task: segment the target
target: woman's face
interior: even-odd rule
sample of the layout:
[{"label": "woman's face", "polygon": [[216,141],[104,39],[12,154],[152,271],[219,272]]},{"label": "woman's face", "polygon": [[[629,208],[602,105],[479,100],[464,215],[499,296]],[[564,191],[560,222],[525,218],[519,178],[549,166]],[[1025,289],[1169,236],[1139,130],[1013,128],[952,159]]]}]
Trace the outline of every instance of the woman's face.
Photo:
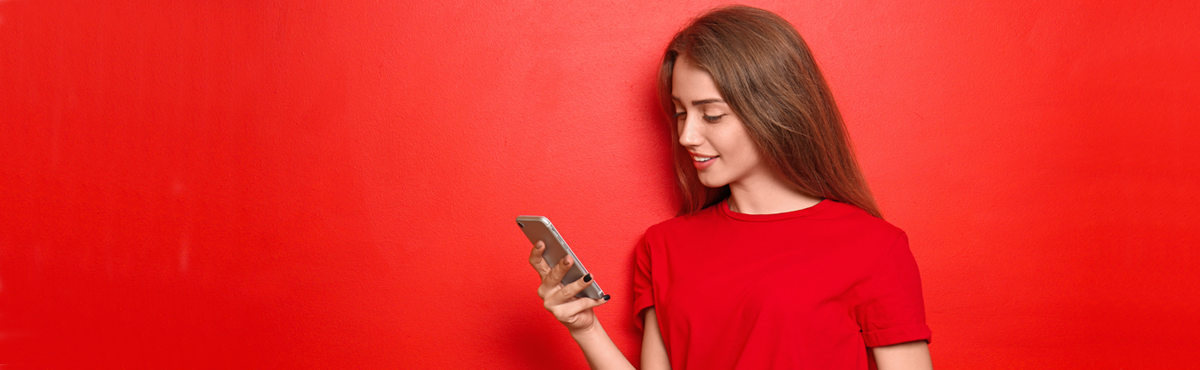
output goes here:
[{"label": "woman's face", "polygon": [[769,177],[769,170],[760,157],[757,150],[744,125],[722,98],[710,74],[698,67],[687,58],[678,57],[672,72],[672,96],[676,113],[675,117],[679,135],[679,142],[691,155],[701,184],[714,188],[735,183],[753,181],[763,176]]}]

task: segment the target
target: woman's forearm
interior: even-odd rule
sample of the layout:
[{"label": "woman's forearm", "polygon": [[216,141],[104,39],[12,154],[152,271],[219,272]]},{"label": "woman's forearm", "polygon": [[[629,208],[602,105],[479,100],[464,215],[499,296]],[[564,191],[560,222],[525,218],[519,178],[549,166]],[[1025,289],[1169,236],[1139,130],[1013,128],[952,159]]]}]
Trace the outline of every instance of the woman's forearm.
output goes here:
[{"label": "woman's forearm", "polygon": [[552,268],[544,259],[545,243],[538,240],[531,251],[529,261],[541,277],[542,283],[538,289],[538,296],[543,299],[544,306],[559,321],[565,326],[582,349],[587,360],[592,369],[611,369],[630,370],[634,368],[615,345],[605,331],[596,317],[593,309],[609,301],[609,294],[598,298],[576,298],[577,295],[594,282],[590,273],[582,278],[564,285],[562,280],[568,270],[576,262],[569,256],[560,259]]},{"label": "woman's forearm", "polygon": [[571,333],[572,337],[576,340],[583,352],[592,370],[631,370],[636,369],[619,350],[600,324],[597,320],[594,325],[588,330]]}]

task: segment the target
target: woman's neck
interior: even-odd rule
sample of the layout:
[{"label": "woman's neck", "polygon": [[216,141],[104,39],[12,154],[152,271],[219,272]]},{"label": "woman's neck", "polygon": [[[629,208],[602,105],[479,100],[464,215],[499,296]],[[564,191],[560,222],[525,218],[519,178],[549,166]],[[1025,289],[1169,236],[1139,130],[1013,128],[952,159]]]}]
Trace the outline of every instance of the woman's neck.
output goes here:
[{"label": "woman's neck", "polygon": [[730,189],[729,206],[731,211],[747,214],[774,214],[794,211],[811,207],[819,203],[821,199],[804,194],[778,176],[772,174],[767,176],[758,176],[745,179],[729,184]]}]

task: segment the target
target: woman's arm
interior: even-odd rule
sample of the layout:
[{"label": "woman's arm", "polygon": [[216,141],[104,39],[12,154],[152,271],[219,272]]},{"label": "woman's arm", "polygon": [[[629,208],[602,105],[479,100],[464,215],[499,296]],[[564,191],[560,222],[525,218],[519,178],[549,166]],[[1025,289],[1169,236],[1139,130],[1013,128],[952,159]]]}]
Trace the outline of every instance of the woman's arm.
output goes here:
[{"label": "woman's arm", "polygon": [[591,369],[597,370],[602,369],[611,369],[634,370],[633,366],[614,344],[597,320],[594,326],[587,330],[579,332],[572,331],[571,334],[579,345],[583,352]]},{"label": "woman's arm", "polygon": [[563,276],[575,262],[569,257],[564,257],[552,269],[542,256],[545,246],[540,240],[534,247],[530,257],[530,263],[543,279],[537,293],[544,301],[544,307],[549,311],[567,328],[582,350],[591,368],[596,370],[607,369],[633,370],[634,368],[615,345],[607,334],[594,314],[593,308],[608,301],[607,295],[602,299],[578,298],[574,296],[593,283],[590,274],[568,285],[561,284]]},{"label": "woman's arm", "polygon": [[[632,369],[632,366],[607,335],[597,320],[594,330],[585,332],[572,332],[573,337],[582,348],[591,369]],[[670,370],[669,361],[653,307],[645,311],[644,334],[641,357],[641,370]]]},{"label": "woman's arm", "polygon": [[641,370],[670,370],[670,365],[664,342],[657,321],[656,311],[654,307],[649,307],[644,314],[644,336],[642,345],[641,362]]},{"label": "woman's arm", "polygon": [[879,370],[932,370],[932,364],[927,342],[923,340],[873,348],[872,349],[876,363]]}]

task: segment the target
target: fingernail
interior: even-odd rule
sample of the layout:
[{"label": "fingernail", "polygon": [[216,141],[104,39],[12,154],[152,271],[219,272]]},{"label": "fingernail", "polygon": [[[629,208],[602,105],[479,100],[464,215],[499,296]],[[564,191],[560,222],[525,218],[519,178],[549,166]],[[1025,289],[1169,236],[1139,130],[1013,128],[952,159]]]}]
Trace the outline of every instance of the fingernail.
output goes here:
[{"label": "fingernail", "polygon": [[607,294],[603,296],[603,300],[607,301],[611,298],[611,296]]},{"label": "fingernail", "polygon": [[583,280],[586,284],[587,283],[592,281],[592,276],[590,273],[583,278]]}]

